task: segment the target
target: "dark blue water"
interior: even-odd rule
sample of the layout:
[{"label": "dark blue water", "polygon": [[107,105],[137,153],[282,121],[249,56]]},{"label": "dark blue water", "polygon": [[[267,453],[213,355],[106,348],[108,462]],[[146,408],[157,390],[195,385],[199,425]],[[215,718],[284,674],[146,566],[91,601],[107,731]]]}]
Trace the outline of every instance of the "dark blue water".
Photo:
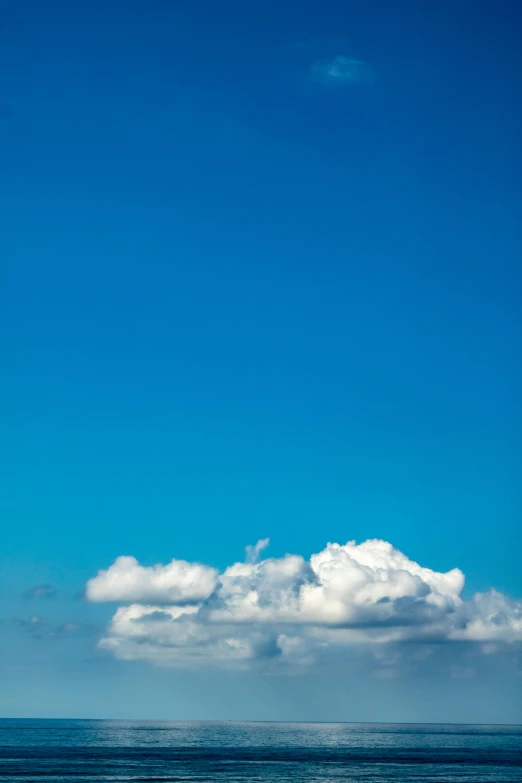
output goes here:
[{"label": "dark blue water", "polygon": [[389,783],[394,781],[424,783],[496,783],[522,781],[522,726],[349,724],[87,721],[4,721],[0,723],[0,781],[44,781],[48,783],[103,781],[260,781],[267,783],[286,783],[290,781],[309,781],[315,783],[346,783],[353,782]]}]

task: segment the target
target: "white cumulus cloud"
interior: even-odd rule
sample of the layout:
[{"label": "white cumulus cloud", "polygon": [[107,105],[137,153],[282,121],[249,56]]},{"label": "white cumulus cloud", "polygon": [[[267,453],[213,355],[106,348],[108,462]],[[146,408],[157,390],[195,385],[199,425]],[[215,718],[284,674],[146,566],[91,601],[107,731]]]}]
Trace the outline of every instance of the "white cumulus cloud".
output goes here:
[{"label": "white cumulus cloud", "polygon": [[119,556],[110,568],[100,571],[97,576],[88,581],[86,587],[86,597],[92,601],[109,601],[126,603],[134,601],[155,601],[161,603],[192,603],[202,601],[211,595],[217,584],[218,573],[216,569],[200,564],[174,559],[166,565],[156,565],[149,567],[141,566],[134,557]]},{"label": "white cumulus cloud", "polygon": [[121,602],[100,644],[118,657],[128,659],[146,659],[159,664],[190,666],[206,664],[243,667],[261,662],[285,663],[294,669],[308,665],[327,651],[341,650],[358,645],[394,645],[406,642],[435,643],[460,641],[503,644],[522,640],[522,604],[495,591],[476,595],[469,601],[463,600],[464,575],[458,568],[442,573],[419,565],[385,541],[369,540],[362,543],[330,544],[307,560],[297,554],[259,560],[260,553],[268,545],[268,538],[247,549],[247,562],[230,565],[221,574],[206,565],[175,560],[165,566],[142,567],[134,558],[122,557],[87,583],[88,599]]}]

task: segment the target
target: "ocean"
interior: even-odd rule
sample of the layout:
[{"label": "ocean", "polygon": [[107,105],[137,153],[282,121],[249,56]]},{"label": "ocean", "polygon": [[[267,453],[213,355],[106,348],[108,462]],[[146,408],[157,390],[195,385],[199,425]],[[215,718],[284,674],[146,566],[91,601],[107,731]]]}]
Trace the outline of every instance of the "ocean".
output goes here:
[{"label": "ocean", "polygon": [[396,780],[402,783],[520,783],[522,779],[522,726],[308,723],[170,722],[80,720],[0,720],[0,781],[70,783],[134,781],[209,781],[281,783],[304,781],[312,783],[391,783]]}]

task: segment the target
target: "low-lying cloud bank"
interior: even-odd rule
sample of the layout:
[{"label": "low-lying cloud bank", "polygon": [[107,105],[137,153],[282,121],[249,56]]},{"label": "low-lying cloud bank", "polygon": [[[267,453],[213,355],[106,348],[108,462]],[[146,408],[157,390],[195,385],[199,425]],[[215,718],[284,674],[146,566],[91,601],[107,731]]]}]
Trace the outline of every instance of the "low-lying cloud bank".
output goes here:
[{"label": "low-lying cloud bank", "polygon": [[331,544],[308,560],[296,555],[258,560],[269,540],[265,539],[247,550],[247,562],[230,565],[223,573],[203,564],[172,560],[169,564],[143,567],[132,557],[121,557],[86,584],[86,599],[121,603],[99,645],[123,659],[145,659],[159,664],[189,666],[208,664],[245,667],[264,660],[299,667],[306,666],[325,653],[359,645],[379,646],[409,642],[433,643],[466,641],[487,643],[485,651],[491,650],[491,645],[522,641],[522,601],[515,601],[498,592],[478,593],[468,602],[461,599],[465,575],[457,568],[443,574],[416,564],[386,541],[370,540],[361,543]]}]

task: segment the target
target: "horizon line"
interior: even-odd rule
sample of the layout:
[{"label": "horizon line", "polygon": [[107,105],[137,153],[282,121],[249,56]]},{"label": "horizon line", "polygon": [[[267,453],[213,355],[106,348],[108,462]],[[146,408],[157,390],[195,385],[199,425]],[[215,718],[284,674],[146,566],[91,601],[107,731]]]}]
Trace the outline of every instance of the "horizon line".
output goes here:
[{"label": "horizon line", "polygon": [[473,723],[462,721],[385,721],[301,720],[241,719],[185,719],[163,718],[158,719],[150,718],[105,718],[99,717],[95,718],[51,717],[0,717],[0,721],[74,721],[97,722],[117,722],[152,723],[248,723],[256,724],[263,723],[318,725],[361,725],[424,726],[487,726],[522,727],[522,723],[486,722]]}]

